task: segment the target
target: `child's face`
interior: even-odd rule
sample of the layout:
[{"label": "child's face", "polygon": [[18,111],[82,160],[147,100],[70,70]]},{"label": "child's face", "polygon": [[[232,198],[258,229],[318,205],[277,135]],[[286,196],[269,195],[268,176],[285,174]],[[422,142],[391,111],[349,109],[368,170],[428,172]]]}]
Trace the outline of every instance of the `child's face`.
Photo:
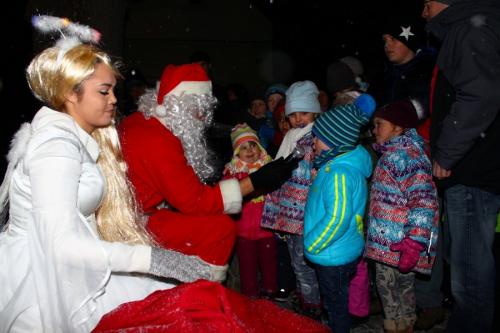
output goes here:
[{"label": "child's face", "polygon": [[289,115],[288,114],[288,119],[292,128],[302,128],[311,123],[315,120],[316,114],[317,113],[307,112],[295,112]]},{"label": "child's face", "polygon": [[328,150],[332,149],[330,147],[326,145],[323,141],[318,138],[319,137],[314,136],[313,141],[314,147],[314,151],[316,156],[320,155],[322,151]]},{"label": "child's face", "polygon": [[381,118],[375,116],[374,121],[374,126],[373,133],[378,144],[382,144],[388,141],[393,138],[402,134],[404,130],[402,127],[396,125],[391,122]]},{"label": "child's face", "polygon": [[290,128],[290,124],[284,113],[282,113],[279,118],[278,125],[279,130],[283,135],[287,133]]},{"label": "child's face", "polygon": [[256,142],[248,141],[240,145],[238,156],[241,160],[247,163],[253,163],[257,162],[260,156],[261,151]]},{"label": "child's face", "polygon": [[266,105],[264,101],[260,99],[255,99],[257,100],[252,101],[251,105],[251,109],[250,113],[255,117],[257,118],[261,118],[265,117],[266,109]]},{"label": "child's face", "polygon": [[384,46],[384,50],[387,57],[390,62],[396,64],[403,64],[411,60],[414,55],[414,52],[410,50],[407,46],[397,39],[392,36],[388,34],[383,35]]},{"label": "child's face", "polygon": [[280,101],[283,97],[281,94],[275,93],[276,94],[272,94],[268,97],[267,102],[268,109],[273,112]]}]

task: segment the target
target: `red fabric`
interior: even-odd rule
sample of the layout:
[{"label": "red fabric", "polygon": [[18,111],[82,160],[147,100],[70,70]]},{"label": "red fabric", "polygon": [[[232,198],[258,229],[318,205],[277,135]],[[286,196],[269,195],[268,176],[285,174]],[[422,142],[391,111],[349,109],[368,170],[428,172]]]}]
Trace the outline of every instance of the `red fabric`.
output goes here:
[{"label": "red fabric", "polygon": [[[273,113],[273,118],[276,124],[279,124],[281,120],[282,116],[285,112],[285,102],[282,98]],[[273,143],[276,147],[280,146],[283,140],[286,133],[282,133],[279,128],[276,128],[276,130],[273,139]]]},{"label": "red fabric", "polygon": [[255,240],[274,236],[274,233],[261,227],[261,221],[264,205],[264,201],[258,202],[254,202],[250,201],[244,203],[243,206],[241,216],[236,222],[237,228],[237,235],[251,240]]},{"label": "red fabric", "polygon": [[411,101],[407,100],[402,100],[398,101],[394,101],[383,106],[377,109],[374,114],[372,118],[378,117],[386,120],[394,124],[404,128],[415,128],[418,126],[419,120],[417,112]]},{"label": "red fabric", "polygon": [[[239,266],[241,293],[250,297],[258,297],[260,289],[259,282],[261,279],[262,289],[268,293],[273,293],[277,291],[277,270],[278,266],[277,257],[277,239],[273,236],[257,240],[251,240],[240,237],[238,237],[236,249],[239,262]],[[259,277],[259,268],[260,270],[260,280]]]},{"label": "red fabric", "polygon": [[162,104],[165,95],[175,88],[178,84],[184,81],[210,81],[206,72],[199,64],[187,64],[179,66],[175,65],[170,65],[166,66],[162,74],[160,81],[159,92],[158,90],[157,100],[158,104]]},{"label": "red fabric", "polygon": [[[417,129],[418,134],[423,137],[427,144],[430,140],[430,133],[431,117],[433,105],[433,101],[436,81],[437,75],[439,71],[439,69],[437,65],[436,65],[433,70],[431,82],[430,86],[429,99],[429,116]],[[429,157],[428,149],[426,149],[426,152]]]},{"label": "red fabric", "polygon": [[129,332],[153,333],[158,332],[210,332],[227,333],[260,332],[264,333],[305,332],[329,332],[328,328],[310,319],[281,308],[266,300],[251,300],[216,283],[201,280],[190,284],[184,284],[172,289],[155,292],[143,300],[123,304],[116,309],[104,316],[93,331],[96,333]]},{"label": "red fabric", "polygon": [[[242,206],[242,210],[241,214],[235,216],[237,234],[239,237],[243,237],[250,240],[256,240],[264,238],[273,237],[274,233],[266,229],[261,227],[261,222],[264,206],[264,197],[261,202],[256,202],[249,200],[245,201]],[[234,178],[240,180],[246,178],[249,174],[246,172],[240,172],[230,176],[228,169],[224,171],[223,179],[229,179]]]},{"label": "red fabric", "polygon": [[178,211],[184,214],[194,215],[211,214],[222,214],[224,210],[221,192],[218,186],[213,187],[202,184],[192,168],[187,163],[181,141],[176,137],[155,118],[145,119],[142,113],[137,112],[124,119],[120,126],[120,139],[124,156],[129,168],[128,173],[131,181],[135,188],[138,200],[146,214],[157,211],[156,207],[165,200]]},{"label": "red fabric", "polygon": [[231,255],[236,239],[236,226],[232,219],[226,215],[186,215],[166,209],[161,209],[149,217],[147,228],[154,236],[160,245],[166,248],[173,249],[186,254],[199,256],[207,262],[217,265],[223,265],[227,263]]},{"label": "red fabric", "polygon": [[[234,244],[235,230],[229,222],[229,218],[223,215],[224,207],[219,186],[209,186],[202,184],[192,168],[187,163],[181,142],[155,118],[146,120],[142,113],[136,112],[122,121],[119,130],[123,153],[128,166],[128,176],[135,189],[137,200],[146,214],[150,215],[148,226],[158,241],[165,247],[175,249],[178,244],[185,244],[184,240],[193,232],[198,234],[198,239],[211,246],[220,247],[215,256],[205,254],[204,247],[196,247],[199,253],[193,253],[210,262],[223,265],[228,258]],[[232,240],[218,245],[220,235],[226,232],[233,233]],[[176,214],[169,210],[155,208],[165,201],[175,210]],[[195,229],[202,224],[207,224],[203,228]],[[182,250],[187,247],[182,245],[178,250]]]},{"label": "red fabric", "polygon": [[402,241],[390,245],[390,250],[396,252],[400,252],[400,257],[398,267],[401,272],[406,273],[412,270],[416,266],[418,261],[420,257],[420,253],[425,249],[424,245],[406,236]]},{"label": "red fabric", "polygon": [[280,146],[284,138],[283,132],[282,134],[279,130],[276,130],[273,139],[273,144],[278,147]]}]

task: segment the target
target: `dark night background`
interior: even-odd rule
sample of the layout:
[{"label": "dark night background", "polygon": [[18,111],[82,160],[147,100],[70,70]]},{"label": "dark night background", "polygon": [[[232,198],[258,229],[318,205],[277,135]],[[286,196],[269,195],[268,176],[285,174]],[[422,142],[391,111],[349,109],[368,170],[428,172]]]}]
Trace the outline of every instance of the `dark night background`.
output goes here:
[{"label": "dark night background", "polygon": [[[30,120],[40,106],[28,90],[23,71],[35,54],[48,45],[48,38],[34,33],[30,25],[30,18],[34,13],[67,17],[74,21],[89,25],[99,30],[103,36],[101,47],[123,61],[124,68],[139,67],[152,84],[157,80],[164,66],[169,63],[185,63],[193,51],[207,51],[212,61],[214,82],[222,86],[237,82],[243,84],[252,96],[261,95],[266,87],[275,82],[290,84],[297,80],[312,79],[320,88],[324,86],[327,65],[349,54],[358,57],[365,67],[365,77],[375,87],[385,65],[381,36],[383,27],[389,24],[425,24],[420,16],[422,0],[349,1],[235,0],[23,0],[6,2],[1,4],[2,58],[0,73],[0,94],[2,113],[0,144],[0,155],[6,156],[10,139],[21,123]],[[2,157],[0,174],[3,175],[6,164]]]},{"label": "dark night background", "polygon": [[33,32],[30,22],[32,14],[43,14],[66,17],[73,21],[92,26],[101,32],[103,37],[101,47],[122,61],[125,70],[131,67],[140,68],[152,85],[158,79],[165,65],[186,63],[193,51],[205,51],[211,56],[213,69],[213,81],[222,87],[234,83],[241,83],[248,89],[250,97],[261,96],[268,85],[279,82],[289,85],[295,81],[308,79],[316,82],[320,89],[325,85],[326,69],[330,63],[350,54],[362,60],[365,70],[365,78],[374,89],[378,87],[386,65],[381,35],[386,26],[413,25],[424,26],[424,20],[420,17],[423,0],[387,0],[381,1],[345,0],[341,1],[315,0],[71,0],[6,0],[0,4],[1,53],[0,82],[0,173],[2,180],[6,165],[6,156],[11,138],[22,122],[29,121],[40,106],[28,89],[24,74],[25,69],[34,55],[50,44],[49,38]]}]

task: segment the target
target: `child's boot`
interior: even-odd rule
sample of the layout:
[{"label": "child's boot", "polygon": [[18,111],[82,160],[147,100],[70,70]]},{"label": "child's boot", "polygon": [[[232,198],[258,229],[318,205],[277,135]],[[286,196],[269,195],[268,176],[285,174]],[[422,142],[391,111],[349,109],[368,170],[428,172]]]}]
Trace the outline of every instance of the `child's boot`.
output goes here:
[{"label": "child's boot", "polygon": [[383,324],[385,333],[398,333],[403,331],[398,330],[398,323],[396,320],[388,319],[384,319]]},{"label": "child's boot", "polygon": [[398,322],[398,324],[399,332],[404,333],[413,333],[414,331],[414,326],[416,318],[408,318],[404,319],[400,319]]}]

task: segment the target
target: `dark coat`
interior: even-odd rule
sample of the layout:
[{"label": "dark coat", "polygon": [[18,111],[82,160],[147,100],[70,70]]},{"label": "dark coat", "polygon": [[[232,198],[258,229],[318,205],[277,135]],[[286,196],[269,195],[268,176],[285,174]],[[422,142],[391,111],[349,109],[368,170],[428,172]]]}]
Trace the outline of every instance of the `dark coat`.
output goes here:
[{"label": "dark coat", "polygon": [[419,100],[427,111],[428,107],[428,99],[430,82],[435,61],[435,51],[428,49],[421,49],[412,60],[405,64],[398,65],[391,64],[386,74],[385,81],[385,94],[380,101],[380,105],[407,98],[415,98]]},{"label": "dark coat", "polygon": [[437,61],[439,72],[436,81],[433,97],[431,135],[431,155],[442,167],[452,171],[451,177],[445,181],[445,185],[461,184],[479,188],[500,194],[500,119],[498,115],[500,108],[500,9],[489,6],[482,1],[471,2],[463,1],[449,7],[429,21],[427,29],[443,41]]}]

